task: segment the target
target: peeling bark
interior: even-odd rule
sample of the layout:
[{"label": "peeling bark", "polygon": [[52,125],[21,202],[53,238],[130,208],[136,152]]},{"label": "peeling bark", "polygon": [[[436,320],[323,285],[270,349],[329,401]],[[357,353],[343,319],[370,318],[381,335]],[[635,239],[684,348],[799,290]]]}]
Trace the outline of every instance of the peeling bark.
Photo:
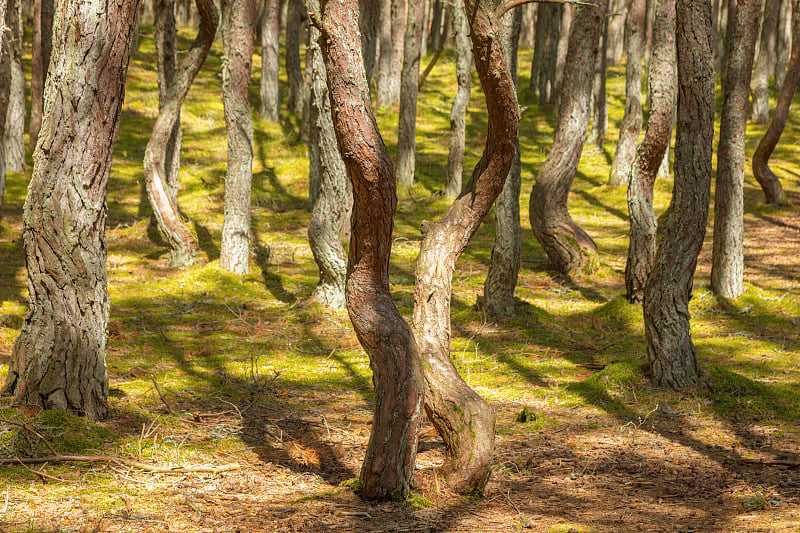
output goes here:
[{"label": "peeling bark", "polygon": [[465,145],[466,121],[466,112],[471,92],[471,78],[472,50],[469,35],[469,27],[464,5],[464,0],[455,0],[456,2],[453,8],[453,31],[457,51],[456,68],[457,88],[450,114],[450,136],[445,195],[446,199],[454,199],[461,193]]}]

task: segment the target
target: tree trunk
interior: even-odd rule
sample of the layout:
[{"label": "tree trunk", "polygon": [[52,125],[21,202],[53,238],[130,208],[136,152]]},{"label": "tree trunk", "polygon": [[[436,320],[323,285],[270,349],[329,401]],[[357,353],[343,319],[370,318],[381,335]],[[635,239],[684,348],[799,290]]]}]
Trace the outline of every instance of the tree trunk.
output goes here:
[{"label": "tree trunk", "polygon": [[675,106],[676,51],[675,44],[675,0],[658,0],[654,16],[653,41],[653,51],[648,77],[652,91],[651,106],[646,133],[631,167],[627,199],[630,216],[630,238],[625,273],[627,297],[631,303],[642,304],[645,287],[655,259],[657,222],[653,206],[653,189],[656,178],[669,146]]},{"label": "tree trunk", "polygon": [[[394,94],[393,61],[392,20],[392,0],[380,0],[380,32],[379,36],[380,42],[377,68],[376,89],[376,104],[378,108],[384,107],[392,104],[392,95]],[[399,79],[397,79],[398,85],[399,90]]]},{"label": "tree trunk", "polygon": [[222,27],[224,53],[223,60],[223,101],[228,143],[225,185],[224,219],[220,255],[220,267],[236,274],[248,273],[249,253],[250,217],[253,146],[253,127],[249,97],[249,87],[253,49],[255,17],[255,0],[225,0],[223,4]]},{"label": "tree trunk", "polygon": [[561,7],[561,13],[560,30],[558,36],[556,56],[553,104],[559,104],[563,85],[564,72],[569,39],[569,34],[572,21],[573,10],[571,5],[566,4]]},{"label": "tree trunk", "polygon": [[54,54],[48,84],[44,118],[34,159],[36,163],[24,209],[24,235],[30,306],[12,354],[8,376],[2,394],[15,396],[14,404],[69,411],[96,420],[106,418],[108,386],[105,362],[106,329],[109,310],[106,267],[105,225],[107,212],[106,190],[123,97],[137,4],[134,0],[111,2],[81,0],[59,4],[53,31]]},{"label": "tree trunk", "polygon": [[52,44],[52,30],[54,11],[54,0],[34,0],[34,6],[31,78],[31,109],[29,123],[29,144],[32,151],[35,147],[42,121],[44,86],[47,76],[50,60]]},{"label": "tree trunk", "polygon": [[776,90],[780,92],[785,81],[786,68],[788,63],[791,46],[792,5],[791,0],[781,0],[778,22],[776,40],[776,59],[774,68],[775,86]]},{"label": "tree trunk", "polygon": [[[159,228],[166,238],[171,250],[169,265],[180,268],[193,264],[198,242],[183,221],[177,206],[176,195],[178,177],[172,178],[176,186],[170,186],[168,179],[172,172],[171,168],[177,168],[180,156],[180,145],[178,140],[176,150],[173,139],[181,137],[174,132],[180,131],[180,109],[197,74],[202,66],[213,43],[218,23],[218,18],[213,0],[196,0],[200,21],[200,26],[197,37],[177,69],[175,64],[176,52],[173,46],[168,53],[159,52],[159,62],[164,64],[162,81],[160,75],[159,84],[164,93],[153,131],[146,147],[144,161],[146,190]],[[172,39],[159,38],[174,32],[174,18],[170,21],[174,8],[173,0],[165,0],[160,4],[157,31],[157,44],[174,41],[174,33]]]},{"label": "tree trunk", "polygon": [[400,100],[401,73],[404,62],[404,45],[405,41],[404,37],[406,25],[406,18],[407,4],[406,0],[391,0],[391,29],[392,43],[391,76],[387,85],[388,97],[386,105],[394,105]]},{"label": "tree trunk", "polygon": [[[280,99],[279,90],[279,71],[280,67],[279,50],[280,22],[280,12],[281,4],[280,0],[265,0],[264,15],[262,19],[262,33],[261,37],[262,55],[262,67],[260,87],[260,116],[270,122],[279,122]],[[224,0],[230,4],[234,0]],[[251,62],[248,58],[248,69]],[[223,21],[225,16],[223,12]]]},{"label": "tree trunk", "polygon": [[[157,58],[159,98],[159,113],[163,108],[168,90],[175,80],[177,65],[177,32],[175,14],[175,0],[154,0],[155,9],[158,14],[156,18],[155,43]],[[166,146],[158,148],[163,151],[164,173],[160,176],[163,180],[166,191],[173,203],[177,202],[177,192],[179,187],[180,155],[182,135],[180,125],[180,106],[168,137],[158,140]],[[159,208],[151,202],[154,212]]]},{"label": "tree trunk", "polygon": [[752,72],[761,6],[761,0],[739,0],[733,20],[729,25],[726,81],[723,88],[724,100],[722,109],[717,161],[711,282],[712,292],[727,298],[737,298],[743,291],[744,176],[746,157],[745,153],[748,97],[750,90],[750,73]]},{"label": "tree trunk", "polygon": [[3,138],[6,169],[13,172],[23,172],[26,166],[25,157],[24,129],[25,119],[25,77],[22,61],[22,30],[20,0],[9,0],[7,4],[6,19],[7,32],[6,37],[3,41],[4,49],[8,49],[10,56],[10,89],[8,109],[5,115],[5,128]]},{"label": "tree trunk", "polygon": [[792,47],[784,84],[781,90],[772,120],[767,131],[761,140],[753,156],[752,164],[753,172],[764,192],[768,204],[782,204],[784,200],[784,193],[780,182],[777,177],[768,167],[769,159],[778,143],[784,129],[793,97],[796,91],[800,74],[800,0],[792,0]]},{"label": "tree trunk", "polygon": [[380,16],[381,4],[386,3],[382,0],[360,0],[360,7],[359,22],[361,37],[362,54],[364,61],[368,85],[372,78],[374,68],[376,61],[378,41],[378,34],[380,30]]},{"label": "tree trunk", "polygon": [[423,29],[422,22],[424,15],[424,2],[419,0],[409,3],[405,34],[401,82],[398,140],[397,151],[397,177],[398,183],[410,188],[414,182],[416,141],[415,143],[416,125],[416,115],[419,84],[420,54],[420,47]]},{"label": "tree trunk", "polygon": [[606,65],[616,66],[621,60],[625,46],[625,29],[626,13],[629,9],[629,0],[610,0],[609,9],[609,15],[607,18],[607,32],[605,37]]},{"label": "tree trunk", "polygon": [[626,71],[626,103],[617,146],[612,164],[609,180],[609,185],[616,186],[628,185],[630,176],[631,165],[636,155],[636,147],[643,120],[643,112],[641,102],[641,90],[642,62],[644,38],[644,25],[646,0],[632,0],[626,23],[626,34],[625,38],[627,48]]},{"label": "tree trunk", "polygon": [[764,15],[762,23],[758,57],[753,71],[751,89],[752,99],[751,120],[757,124],[765,124],[769,122],[769,78],[774,68],[775,56],[775,46],[780,0],[765,0],[764,7]]},{"label": "tree trunk", "polygon": [[654,268],[645,291],[644,310],[645,332],[648,344],[647,353],[652,380],[655,385],[679,388],[693,385],[699,378],[695,348],[691,342],[688,306],[698,255],[702,246],[708,214],[712,168],[712,146],[714,127],[715,86],[711,39],[711,0],[677,0],[677,41],[679,96],[677,130],[675,148],[675,177],[670,212],[656,257]]},{"label": "tree trunk", "polygon": [[450,136],[445,195],[446,199],[454,199],[461,193],[465,145],[466,121],[466,112],[471,92],[471,77],[472,51],[467,16],[464,10],[464,0],[455,0],[456,2],[453,8],[453,30],[457,53],[456,67],[457,89],[450,115]]},{"label": "tree trunk", "polygon": [[604,23],[600,41],[599,53],[596,57],[594,69],[594,77],[592,85],[592,89],[591,108],[590,112],[591,118],[591,124],[586,142],[602,152],[604,148],[608,120],[606,83],[607,73],[607,54],[608,18],[606,18]]},{"label": "tree trunk", "polygon": [[[491,261],[484,287],[484,297],[487,313],[494,318],[512,318],[515,314],[514,293],[517,283],[520,266],[520,212],[521,166],[518,142],[516,152],[509,173],[502,190],[495,203],[495,240],[491,256]],[[503,45],[515,89],[518,85],[517,72],[518,63],[517,54],[522,18],[521,8],[516,8],[503,17]]]},{"label": "tree trunk", "polygon": [[529,3],[522,6],[523,12],[523,28],[521,32],[520,45],[521,48],[526,49],[533,48],[534,44],[535,20],[536,22],[537,4],[535,3]]},{"label": "tree trunk", "polygon": [[[0,31],[0,116],[6,116],[8,112],[12,75],[11,68],[11,58],[9,40],[5,31]],[[6,165],[3,142],[0,142],[0,206],[2,206],[6,184]],[[7,0],[0,0],[0,21],[2,21],[4,26],[9,26],[9,18],[13,16],[11,13],[13,6],[7,6]],[[5,129],[5,120],[0,123],[0,128]],[[0,141],[4,135],[4,131],[0,131]]]},{"label": "tree trunk", "polygon": [[574,222],[569,213],[567,206],[569,191],[577,170],[586,135],[595,66],[606,13],[607,1],[601,0],[599,7],[578,5],[571,29],[566,64],[570,66],[564,73],[564,86],[559,108],[559,120],[549,153],[531,193],[529,210],[532,229],[556,269],[564,275],[579,271],[586,273],[593,271],[597,263],[597,248],[591,237]]},{"label": "tree trunk", "polygon": [[306,14],[303,0],[288,0],[287,17],[287,27],[285,45],[286,52],[285,59],[288,87],[288,100],[287,107],[293,114],[302,115],[305,98],[302,62],[300,49],[303,26],[306,20]]},{"label": "tree trunk", "polygon": [[561,13],[562,5],[546,3],[538,6],[537,13],[535,36],[535,45],[530,82],[530,89],[538,95],[540,105],[551,105],[556,102],[555,93],[556,67],[560,29]]}]

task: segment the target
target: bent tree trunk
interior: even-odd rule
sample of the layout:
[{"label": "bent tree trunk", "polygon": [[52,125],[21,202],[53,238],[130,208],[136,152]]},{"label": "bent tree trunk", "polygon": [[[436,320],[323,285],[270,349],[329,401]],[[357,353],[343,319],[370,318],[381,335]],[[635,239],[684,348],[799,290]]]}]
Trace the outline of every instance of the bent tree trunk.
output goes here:
[{"label": "bent tree trunk", "polygon": [[[751,120],[757,124],[766,124],[769,120],[769,78],[775,62],[775,39],[776,35],[780,0],[765,0],[758,57],[752,76],[752,97]],[[733,13],[729,13],[729,26],[731,18]],[[735,9],[733,3],[731,9]]]},{"label": "bent tree trunk", "polygon": [[[262,55],[262,67],[260,85],[260,116],[270,122],[278,122],[280,101],[279,94],[279,45],[281,0],[265,0],[264,11],[262,21],[261,37]],[[224,21],[225,15],[223,9],[223,31],[225,25]],[[229,3],[233,0],[225,0]]]},{"label": "bent tree trunk", "polygon": [[464,0],[456,0],[453,10],[453,32],[457,51],[456,68],[457,88],[450,114],[450,135],[445,194],[446,199],[455,199],[461,192],[464,156],[465,152],[466,113],[471,93],[471,76],[472,52],[467,17],[464,9]]},{"label": "bent tree trunk", "polygon": [[425,407],[427,415],[442,437],[446,447],[443,471],[452,489],[461,492],[481,492],[490,474],[489,466],[494,444],[494,414],[492,408],[469,387],[458,374],[450,358],[450,309],[452,276],[458,259],[502,190],[516,153],[518,134],[519,110],[514,83],[505,56],[502,40],[495,37],[496,27],[489,15],[502,9],[502,0],[467,0],[465,6],[469,21],[476,67],[484,94],[488,113],[488,128],[486,146],[466,191],[459,196],[439,221],[425,226],[416,271],[413,324],[425,371]]},{"label": "bent tree trunk", "polygon": [[8,377],[2,393],[15,396],[14,404],[69,411],[96,420],[106,418],[108,386],[105,362],[106,329],[109,310],[107,285],[105,232],[106,213],[106,188],[122,103],[137,4],[135,0],[113,2],[80,0],[60,3],[54,26],[54,60],[48,82],[45,116],[35,156],[35,167],[24,209],[24,235],[30,306],[12,354]]},{"label": "bent tree trunk", "polygon": [[630,169],[629,185],[627,193],[627,200],[630,217],[630,236],[625,273],[627,299],[632,303],[642,304],[645,287],[655,259],[656,245],[657,221],[653,207],[653,190],[655,181],[669,146],[675,105],[675,80],[676,76],[675,55],[675,0],[658,0],[654,18],[652,49],[648,78],[651,91],[650,114],[645,135]]},{"label": "bent tree trunk", "polygon": [[778,178],[771,170],[768,165],[769,159],[778,143],[784,129],[793,97],[797,89],[798,79],[800,75],[800,0],[792,0],[792,49],[785,80],[778,99],[772,120],[767,131],[761,140],[753,156],[752,165],[754,175],[761,186],[768,204],[782,204],[784,200],[784,194],[782,186]]},{"label": "bent tree trunk", "polygon": [[31,109],[29,123],[29,144],[32,151],[35,147],[42,121],[44,86],[47,77],[50,60],[52,44],[52,33],[54,10],[54,0],[34,0],[31,70]]},{"label": "bent tree trunk", "polygon": [[699,377],[695,348],[691,341],[688,304],[698,255],[703,243],[708,212],[712,166],[712,146],[714,127],[715,88],[711,41],[711,0],[678,0],[676,12],[679,97],[675,155],[675,176],[670,211],[657,253],[654,268],[645,291],[644,317],[648,359],[652,382],[657,385],[678,388],[693,385]]},{"label": "bent tree trunk", "polygon": [[409,187],[414,184],[416,141],[415,143],[417,102],[419,85],[420,53],[425,3],[421,0],[417,0],[409,4],[404,43],[403,60],[403,66],[401,76],[397,166],[396,170],[398,182],[403,185]]},{"label": "bent tree trunk", "polygon": [[220,254],[220,267],[236,274],[247,274],[249,266],[250,211],[253,147],[253,127],[249,97],[249,87],[253,49],[255,16],[255,0],[224,0],[223,5],[223,22],[222,27],[224,54],[223,59],[223,78],[222,83],[224,111],[227,134],[227,168],[225,182],[224,218]]},{"label": "bent tree trunk", "polygon": [[711,281],[712,292],[727,298],[736,298],[743,293],[743,238],[744,182],[748,94],[750,90],[750,77],[753,67],[759,15],[761,6],[761,0],[739,0],[735,10],[734,20],[729,24],[726,76],[723,89],[724,99],[722,110],[717,160]]},{"label": "bent tree trunk", "polygon": [[[150,138],[146,146],[144,161],[146,190],[159,228],[166,238],[171,250],[170,266],[183,267],[192,264],[197,247],[196,239],[184,222],[177,207],[176,196],[176,186],[170,186],[170,175],[179,165],[179,141],[180,121],[180,110],[193,81],[203,64],[213,42],[219,18],[212,0],[195,0],[200,18],[200,28],[196,38],[180,65],[167,82],[164,97]],[[173,1],[161,3],[163,9],[159,17],[159,25],[174,11]],[[177,186],[178,180],[175,176],[172,180]]]},{"label": "bent tree trunk", "polygon": [[556,269],[566,275],[579,271],[586,273],[593,271],[597,262],[597,248],[591,237],[574,222],[567,208],[568,195],[577,170],[587,133],[596,56],[598,52],[608,1],[603,0],[596,6],[578,6],[571,29],[566,64],[570,66],[565,70],[563,90],[559,107],[559,120],[552,145],[530,197],[530,221],[534,234]]},{"label": "bent tree trunk", "polygon": [[8,109],[5,115],[5,127],[3,139],[6,169],[13,172],[23,172],[26,166],[25,159],[24,127],[25,123],[25,77],[22,61],[22,31],[20,2],[16,0],[8,0],[5,25],[9,30],[3,40],[4,50],[7,48],[10,55],[10,65],[11,73]]}]

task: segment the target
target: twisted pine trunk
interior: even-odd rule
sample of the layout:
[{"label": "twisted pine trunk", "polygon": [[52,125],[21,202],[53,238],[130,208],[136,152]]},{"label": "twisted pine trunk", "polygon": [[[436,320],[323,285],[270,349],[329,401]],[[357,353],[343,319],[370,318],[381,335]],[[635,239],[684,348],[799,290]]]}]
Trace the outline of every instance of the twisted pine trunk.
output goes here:
[{"label": "twisted pine trunk", "polygon": [[416,141],[415,143],[417,102],[419,87],[420,51],[423,28],[424,9],[425,5],[423,1],[417,0],[409,4],[404,44],[403,59],[403,66],[401,76],[399,122],[397,153],[397,175],[398,183],[408,187],[412,186],[414,182]]},{"label": "twisted pine trunk", "polygon": [[471,92],[471,75],[472,53],[467,16],[464,7],[464,0],[456,0],[453,10],[453,32],[457,51],[456,68],[457,88],[450,114],[450,136],[445,197],[452,200],[461,193],[464,156],[465,148],[466,112]]}]

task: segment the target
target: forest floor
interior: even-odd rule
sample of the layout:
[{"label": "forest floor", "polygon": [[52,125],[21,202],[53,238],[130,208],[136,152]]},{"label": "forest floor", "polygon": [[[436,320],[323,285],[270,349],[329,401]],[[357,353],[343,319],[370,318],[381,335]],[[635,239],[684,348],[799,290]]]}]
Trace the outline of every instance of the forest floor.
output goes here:
[{"label": "forest floor", "polygon": [[[133,59],[109,187],[108,260],[111,306],[107,360],[111,391],[111,418],[97,425],[63,413],[0,409],[0,457],[24,457],[60,454],[116,457],[124,461],[50,463],[0,467],[0,531],[225,531],[260,532],[292,531],[791,532],[800,531],[800,281],[800,119],[793,113],[772,163],[789,194],[786,207],[767,207],[748,167],[745,187],[746,293],[733,302],[715,297],[708,288],[712,227],[710,223],[691,302],[692,334],[705,377],[699,387],[678,392],[653,388],[647,380],[641,310],[623,300],[623,275],[628,227],[625,191],[605,185],[623,107],[623,66],[609,68],[609,129],[604,150],[586,150],[569,204],[575,220],[596,239],[603,262],[598,274],[567,281],[554,274],[528,226],[527,194],[551,143],[556,110],[539,108],[527,92],[530,51],[521,52],[521,104],[527,106],[521,123],[523,264],[518,287],[519,313],[513,321],[492,322],[475,306],[487,270],[494,236],[491,215],[459,262],[453,285],[453,359],[464,378],[496,409],[497,437],[492,477],[481,499],[449,494],[440,481],[441,442],[429,425],[422,434],[413,494],[406,503],[363,503],[352,492],[370,431],[373,397],[369,365],[344,313],[329,312],[309,299],[318,277],[306,239],[308,185],[306,148],[297,138],[298,117],[285,112],[279,125],[256,121],[253,197],[253,259],[249,276],[237,277],[218,269],[226,143],[220,95],[220,46],[216,44],[184,108],[181,207],[202,245],[197,264],[183,271],[166,267],[167,246],[149,227],[150,209],[143,191],[142,157],[158,104],[152,40],[143,38]],[[400,191],[391,269],[392,291],[402,312],[410,316],[420,221],[437,217],[448,206],[442,198],[455,60],[448,52],[433,71],[419,97],[417,185]],[[29,172],[9,175],[0,231],[0,380],[4,374],[27,307],[21,214]],[[486,135],[486,114],[476,78],[468,120],[466,176],[479,158]],[[389,150],[396,146],[397,108],[376,110]],[[130,461],[163,467],[213,465],[218,472],[151,472]],[[671,180],[657,182],[656,206],[662,213],[670,200]],[[746,146],[751,155],[766,126],[749,126]],[[256,58],[251,96],[257,102],[259,64]],[[536,416],[519,423],[516,416],[526,407]]]}]

